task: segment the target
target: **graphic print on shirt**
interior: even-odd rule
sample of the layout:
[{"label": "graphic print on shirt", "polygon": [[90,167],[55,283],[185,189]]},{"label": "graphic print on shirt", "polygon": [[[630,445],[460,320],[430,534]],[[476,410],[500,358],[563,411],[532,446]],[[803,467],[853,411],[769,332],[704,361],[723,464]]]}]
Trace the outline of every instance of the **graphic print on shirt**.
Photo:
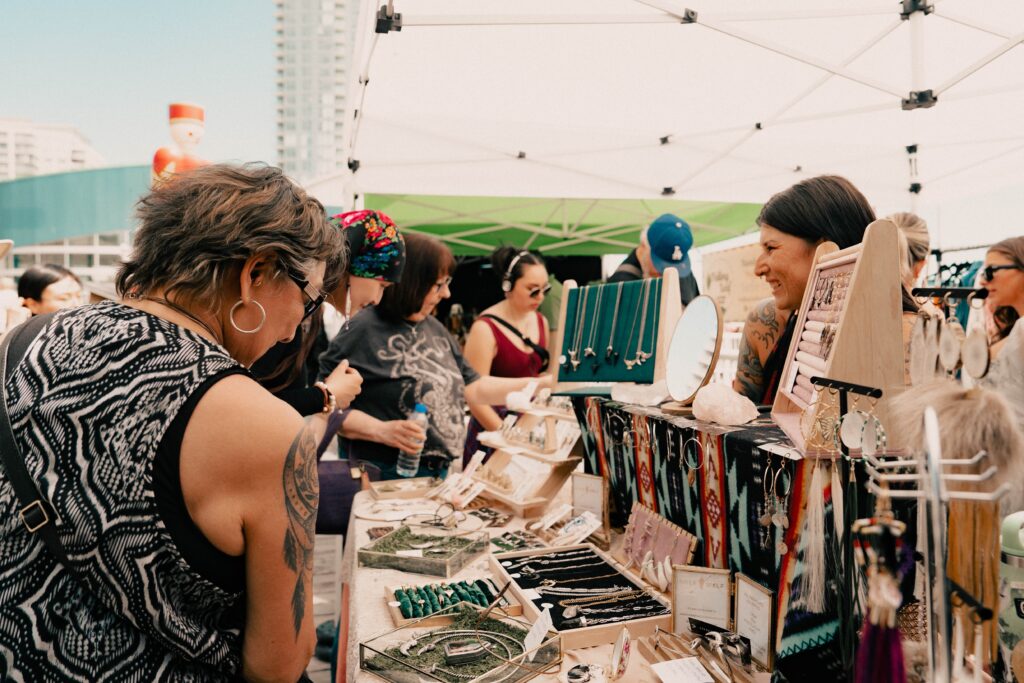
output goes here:
[{"label": "graphic print on shirt", "polygon": [[464,394],[465,384],[461,373],[455,362],[450,343],[442,337],[419,337],[414,330],[412,335],[404,332],[390,336],[385,347],[378,352],[378,359],[391,367],[391,378],[407,378],[402,387],[401,404],[410,407],[422,402],[427,408],[430,416],[430,425],[427,443],[438,440],[442,443],[446,452],[441,454],[448,458],[462,452],[466,434],[464,420]]}]

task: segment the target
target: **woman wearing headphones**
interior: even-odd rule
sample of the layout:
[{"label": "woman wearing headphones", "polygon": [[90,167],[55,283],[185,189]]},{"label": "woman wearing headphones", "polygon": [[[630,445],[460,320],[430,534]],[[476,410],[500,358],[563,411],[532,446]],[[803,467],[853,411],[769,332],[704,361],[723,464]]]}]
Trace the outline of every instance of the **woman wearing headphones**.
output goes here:
[{"label": "woman wearing headphones", "polygon": [[[509,245],[496,249],[491,256],[491,262],[495,273],[501,275],[501,289],[505,298],[484,311],[471,327],[465,346],[464,357],[479,374],[500,377],[536,377],[547,370],[549,358],[548,341],[550,336],[548,321],[537,311],[550,288],[547,271],[541,256]],[[476,437],[479,432],[499,430],[506,411],[503,407],[470,405],[472,415],[464,456],[464,462],[479,448]]]}]

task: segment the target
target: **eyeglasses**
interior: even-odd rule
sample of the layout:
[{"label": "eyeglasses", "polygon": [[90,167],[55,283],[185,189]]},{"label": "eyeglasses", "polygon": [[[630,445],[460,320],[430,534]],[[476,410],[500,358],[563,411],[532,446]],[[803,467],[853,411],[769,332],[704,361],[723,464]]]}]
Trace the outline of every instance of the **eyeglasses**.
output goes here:
[{"label": "eyeglasses", "polygon": [[531,289],[528,293],[529,298],[536,298],[540,295],[546,295],[552,290],[552,285],[548,284],[541,288]]},{"label": "eyeglasses", "polygon": [[439,294],[444,288],[449,286],[453,279],[451,276],[449,276],[434,284],[434,291]]},{"label": "eyeglasses", "polygon": [[1006,265],[994,266],[990,265],[981,270],[981,276],[983,282],[991,282],[993,279],[996,272],[1003,270],[1012,269],[1018,270],[1021,268],[1016,265]]},{"label": "eyeglasses", "polygon": [[288,276],[300,289],[308,299],[304,306],[303,321],[311,315],[322,305],[328,294],[319,290],[312,286],[308,281],[292,271],[288,271]]}]

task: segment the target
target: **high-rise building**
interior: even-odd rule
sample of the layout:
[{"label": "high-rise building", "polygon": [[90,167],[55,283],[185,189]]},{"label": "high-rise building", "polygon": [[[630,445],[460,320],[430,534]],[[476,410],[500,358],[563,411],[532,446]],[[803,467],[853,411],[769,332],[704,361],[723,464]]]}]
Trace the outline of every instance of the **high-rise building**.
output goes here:
[{"label": "high-rise building", "polygon": [[275,0],[276,43],[277,137],[278,162],[285,172],[300,182],[309,182],[337,172],[342,162],[342,128],[355,22],[359,4],[354,0]]},{"label": "high-rise building", "polygon": [[77,129],[70,125],[41,123],[20,119],[0,119],[0,181],[24,177],[100,167],[104,164],[103,158]]}]

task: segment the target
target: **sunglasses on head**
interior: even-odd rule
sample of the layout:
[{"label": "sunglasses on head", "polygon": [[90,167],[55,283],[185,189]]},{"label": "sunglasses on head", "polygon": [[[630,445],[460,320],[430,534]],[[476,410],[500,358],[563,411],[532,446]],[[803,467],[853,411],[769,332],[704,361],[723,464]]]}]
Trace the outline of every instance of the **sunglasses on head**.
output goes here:
[{"label": "sunglasses on head", "polygon": [[1015,265],[1005,265],[995,266],[989,265],[982,269],[981,274],[982,281],[988,282],[992,281],[996,272],[1010,269],[1019,270],[1020,268]]},{"label": "sunglasses on head", "polygon": [[288,271],[288,276],[300,289],[309,300],[304,303],[303,321],[314,313],[322,304],[328,295],[314,287],[305,279],[295,272]]},{"label": "sunglasses on head", "polygon": [[536,298],[542,294],[546,296],[551,290],[552,286],[549,284],[541,288],[537,288],[529,290],[528,296],[532,298]]}]

